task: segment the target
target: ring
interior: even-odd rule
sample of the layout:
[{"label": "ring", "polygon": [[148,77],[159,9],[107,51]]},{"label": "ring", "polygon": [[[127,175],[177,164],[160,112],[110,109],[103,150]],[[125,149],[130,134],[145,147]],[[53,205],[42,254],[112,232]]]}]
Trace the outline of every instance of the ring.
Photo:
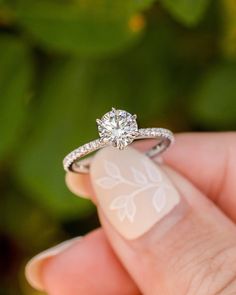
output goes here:
[{"label": "ring", "polygon": [[100,119],[96,120],[98,127],[99,138],[83,145],[70,152],[63,160],[63,166],[66,171],[72,171],[78,173],[88,173],[91,159],[91,157],[81,160],[85,156],[93,152],[106,146],[111,145],[121,150],[130,144],[135,140],[140,139],[152,138],[158,140],[153,147],[146,151],[146,155],[151,158],[161,153],[169,147],[174,140],[173,134],[170,130],[162,128],[138,128],[137,120],[137,116],[131,114],[126,111],[113,108],[110,112],[108,112]]}]

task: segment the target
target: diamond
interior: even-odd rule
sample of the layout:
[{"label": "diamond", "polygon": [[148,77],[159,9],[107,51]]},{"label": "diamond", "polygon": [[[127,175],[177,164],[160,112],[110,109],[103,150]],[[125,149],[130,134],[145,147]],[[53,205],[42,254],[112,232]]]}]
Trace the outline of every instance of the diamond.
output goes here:
[{"label": "diamond", "polygon": [[128,145],[134,140],[138,132],[138,126],[136,120],[136,115],[133,115],[123,110],[117,110],[112,107],[112,110],[104,115],[101,120],[97,119],[98,129],[99,134],[101,138],[104,142],[109,142],[114,146],[120,149],[124,149]]}]

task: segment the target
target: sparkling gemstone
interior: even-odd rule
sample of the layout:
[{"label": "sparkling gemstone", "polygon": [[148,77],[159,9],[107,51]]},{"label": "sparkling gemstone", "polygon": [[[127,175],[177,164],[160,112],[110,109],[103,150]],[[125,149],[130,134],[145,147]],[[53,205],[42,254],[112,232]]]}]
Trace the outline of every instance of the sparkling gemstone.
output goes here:
[{"label": "sparkling gemstone", "polygon": [[99,135],[104,141],[109,142],[114,146],[120,149],[122,149],[132,142],[137,134],[138,130],[138,126],[136,120],[136,116],[122,110],[117,110],[113,109],[104,115],[101,120],[97,120]]}]

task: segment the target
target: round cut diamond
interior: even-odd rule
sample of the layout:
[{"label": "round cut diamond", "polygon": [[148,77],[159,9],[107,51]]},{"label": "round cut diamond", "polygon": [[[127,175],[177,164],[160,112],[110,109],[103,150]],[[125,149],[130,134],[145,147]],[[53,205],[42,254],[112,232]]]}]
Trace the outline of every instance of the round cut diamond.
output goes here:
[{"label": "round cut diamond", "polygon": [[97,120],[99,134],[101,138],[105,141],[110,142],[114,146],[120,149],[122,149],[132,142],[137,134],[138,130],[138,126],[136,120],[136,115],[132,115],[126,111],[120,110],[116,110],[113,108],[110,112],[106,113],[102,118]]}]

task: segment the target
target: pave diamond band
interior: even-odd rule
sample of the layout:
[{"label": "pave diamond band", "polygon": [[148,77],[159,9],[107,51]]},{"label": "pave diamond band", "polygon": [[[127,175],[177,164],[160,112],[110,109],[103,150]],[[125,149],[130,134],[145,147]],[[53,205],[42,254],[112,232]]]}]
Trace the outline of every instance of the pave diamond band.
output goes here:
[{"label": "pave diamond band", "polygon": [[98,129],[100,138],[92,141],[81,146],[74,150],[65,157],[63,161],[63,164],[65,171],[71,171],[79,173],[88,173],[91,157],[81,160],[82,158],[95,151],[106,146],[111,145],[121,150],[123,149],[133,141],[139,139],[151,138],[157,141],[146,153],[149,157],[153,157],[163,152],[174,140],[173,134],[170,130],[162,128],[143,128],[139,129],[136,120],[136,115],[132,115],[126,111],[113,109],[104,115],[101,120],[97,118]]}]

